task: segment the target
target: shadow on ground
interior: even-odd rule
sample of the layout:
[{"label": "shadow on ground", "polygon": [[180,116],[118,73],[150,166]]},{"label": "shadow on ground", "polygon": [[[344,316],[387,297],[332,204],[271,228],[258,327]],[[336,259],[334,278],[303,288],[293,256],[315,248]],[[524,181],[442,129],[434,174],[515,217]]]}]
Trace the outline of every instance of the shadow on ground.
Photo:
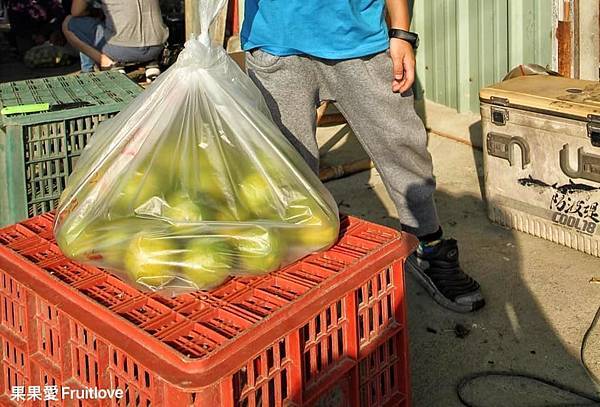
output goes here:
[{"label": "shadow on ground", "polygon": [[[566,347],[556,322],[550,322],[547,317],[548,310],[541,307],[539,299],[529,287],[540,283],[531,279],[532,275],[524,266],[522,249],[515,232],[501,228],[488,221],[484,204],[479,197],[469,194],[457,195],[438,190],[436,198],[441,221],[447,235],[459,239],[463,267],[480,282],[487,300],[487,306],[476,314],[464,315],[445,310],[433,302],[412,276],[407,276],[410,347],[414,407],[451,406],[462,406],[456,394],[456,386],[463,377],[481,371],[519,371],[538,375],[593,395],[596,389],[581,367],[578,356]],[[587,401],[553,388],[522,380],[498,378],[477,381],[465,389],[465,398],[475,405],[483,407],[504,406],[522,407],[537,406],[582,405]],[[342,211],[377,223],[398,227],[395,212],[375,171],[367,171],[326,184],[333,193]],[[544,288],[545,295],[556,296],[558,308],[570,300],[561,288],[554,284],[554,291]],[[540,265],[552,264],[552,259],[545,258]]]},{"label": "shadow on ground", "polygon": [[[485,181],[484,177],[483,156],[477,149],[473,148],[473,156],[477,171],[480,191],[482,197],[485,199]],[[469,135],[472,145],[482,145],[485,150],[486,147],[486,141],[481,139],[485,136],[482,135],[481,121],[473,124],[469,128]]]}]

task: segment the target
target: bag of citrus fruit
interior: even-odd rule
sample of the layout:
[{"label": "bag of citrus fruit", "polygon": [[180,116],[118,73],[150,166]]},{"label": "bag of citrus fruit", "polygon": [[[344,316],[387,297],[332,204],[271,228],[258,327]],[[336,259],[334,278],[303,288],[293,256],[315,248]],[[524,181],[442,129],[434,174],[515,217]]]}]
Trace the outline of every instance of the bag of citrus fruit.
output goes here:
[{"label": "bag of citrus fruit", "polygon": [[153,84],[118,115],[98,126],[95,136],[81,156],[60,199],[54,231],[60,248],[70,258],[109,269],[142,289],[174,295],[184,292],[215,287],[233,275],[259,275],[273,271],[312,252],[327,248],[335,242],[339,229],[337,206],[329,193],[273,122],[260,92],[222,48],[210,42],[207,28],[226,0],[208,0],[201,2],[202,35],[187,42],[176,63],[159,77]]}]

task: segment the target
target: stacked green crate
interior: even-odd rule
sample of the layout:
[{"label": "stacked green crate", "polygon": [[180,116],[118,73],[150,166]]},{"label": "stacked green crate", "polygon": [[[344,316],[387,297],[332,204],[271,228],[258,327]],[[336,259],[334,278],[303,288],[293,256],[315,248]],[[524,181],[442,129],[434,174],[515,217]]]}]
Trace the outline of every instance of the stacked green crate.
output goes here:
[{"label": "stacked green crate", "polygon": [[90,139],[98,123],[115,115],[138,95],[143,89],[122,74],[110,71],[104,72],[54,77],[0,84],[0,107],[9,111],[14,107],[47,103],[52,110],[40,112],[0,114],[0,226],[13,223],[54,209],[61,193],[79,155]]}]

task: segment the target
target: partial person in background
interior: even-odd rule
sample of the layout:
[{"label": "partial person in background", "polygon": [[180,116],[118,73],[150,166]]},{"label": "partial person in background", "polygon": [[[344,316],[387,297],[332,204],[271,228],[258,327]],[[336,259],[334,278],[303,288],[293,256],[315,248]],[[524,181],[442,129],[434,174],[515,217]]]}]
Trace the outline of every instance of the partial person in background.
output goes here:
[{"label": "partial person in background", "polygon": [[[122,64],[147,62],[157,60],[163,49],[168,37],[168,30],[163,21],[158,0],[72,0],[71,15],[66,18],[63,24],[63,31],[69,43],[82,53],[81,68],[83,72],[93,71],[94,64],[103,69],[108,69]],[[92,16],[94,9],[101,10],[104,18]]]}]

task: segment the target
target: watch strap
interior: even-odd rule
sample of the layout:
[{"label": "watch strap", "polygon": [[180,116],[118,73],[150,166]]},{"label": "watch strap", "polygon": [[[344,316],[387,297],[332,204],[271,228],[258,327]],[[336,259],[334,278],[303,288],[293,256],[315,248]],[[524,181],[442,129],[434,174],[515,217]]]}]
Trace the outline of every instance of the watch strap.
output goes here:
[{"label": "watch strap", "polygon": [[392,28],[388,30],[388,34],[390,38],[396,38],[404,40],[410,43],[415,50],[419,44],[419,39],[418,34],[408,31],[401,29]]}]

